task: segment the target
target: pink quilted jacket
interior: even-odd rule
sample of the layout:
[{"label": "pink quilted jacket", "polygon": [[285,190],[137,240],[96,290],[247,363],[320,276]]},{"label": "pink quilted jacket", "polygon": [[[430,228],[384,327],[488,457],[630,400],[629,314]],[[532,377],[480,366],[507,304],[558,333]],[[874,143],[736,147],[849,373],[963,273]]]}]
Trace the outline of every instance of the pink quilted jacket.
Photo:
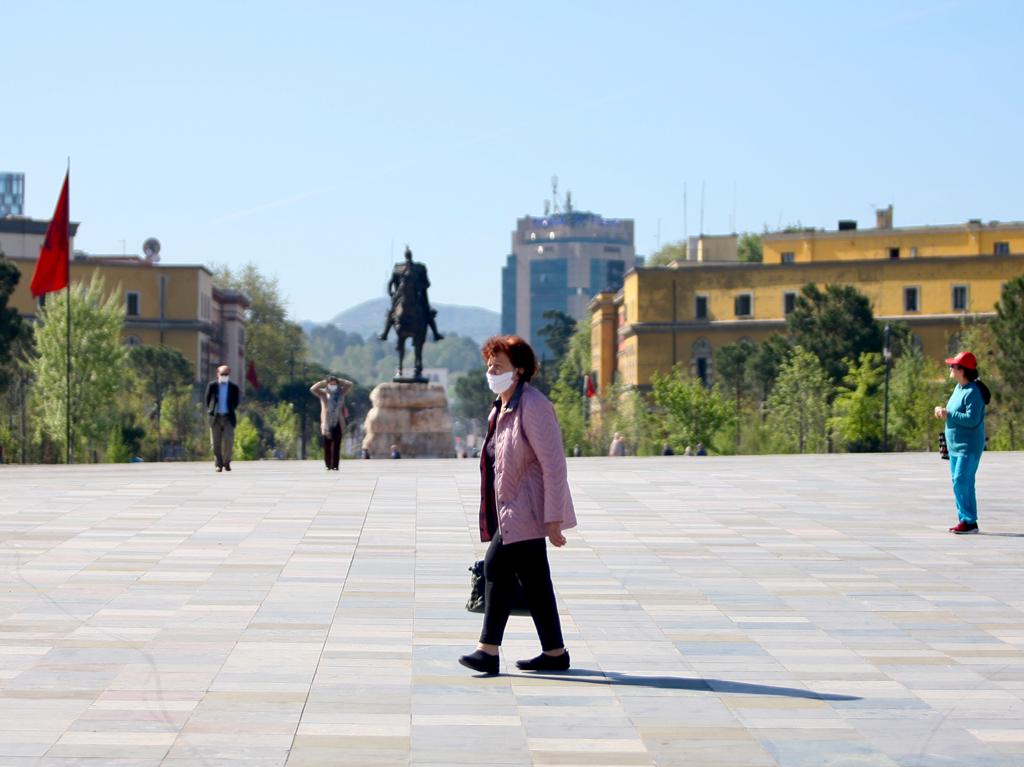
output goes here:
[{"label": "pink quilted jacket", "polygon": [[[577,526],[576,518],[567,480],[567,471],[560,428],[552,405],[545,395],[526,383],[503,411],[493,408],[489,421],[489,433],[493,432],[495,451],[494,482],[497,516],[503,542],[510,543],[546,537],[545,523],[559,521],[563,530]],[[486,450],[481,457],[481,490],[480,523],[481,541],[488,541],[491,537],[487,522],[487,487]]]}]

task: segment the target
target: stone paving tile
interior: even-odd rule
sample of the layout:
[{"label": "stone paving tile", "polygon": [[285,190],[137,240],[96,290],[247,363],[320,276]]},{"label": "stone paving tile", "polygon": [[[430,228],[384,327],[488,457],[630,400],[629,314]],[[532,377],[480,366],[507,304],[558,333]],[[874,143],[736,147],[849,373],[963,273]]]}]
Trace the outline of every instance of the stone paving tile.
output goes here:
[{"label": "stone paving tile", "polygon": [[943,532],[953,517],[947,466],[932,455],[790,456],[571,460],[570,477],[581,525],[550,558],[573,668],[567,675],[516,673],[513,661],[538,652],[531,621],[511,619],[497,678],[477,677],[454,663],[479,633],[480,616],[465,612],[469,564],[485,550],[475,538],[478,470],[472,461],[351,461],[327,477],[314,462],[238,462],[230,476],[196,464],[0,468],[0,765],[67,767],[374,765],[599,765],[1001,767],[1024,764],[1024,601],[1019,590],[1021,454],[991,453],[978,474],[982,535],[958,539]]}]

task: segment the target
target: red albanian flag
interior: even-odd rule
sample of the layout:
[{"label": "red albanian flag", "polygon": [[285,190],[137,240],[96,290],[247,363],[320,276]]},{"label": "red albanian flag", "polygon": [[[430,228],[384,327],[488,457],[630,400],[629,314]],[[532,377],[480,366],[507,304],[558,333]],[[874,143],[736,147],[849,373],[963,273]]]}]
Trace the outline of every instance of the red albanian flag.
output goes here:
[{"label": "red albanian flag", "polygon": [[32,295],[36,297],[65,288],[69,283],[69,259],[70,255],[69,238],[69,171],[65,177],[61,193],[52,218],[49,224],[30,285]]}]

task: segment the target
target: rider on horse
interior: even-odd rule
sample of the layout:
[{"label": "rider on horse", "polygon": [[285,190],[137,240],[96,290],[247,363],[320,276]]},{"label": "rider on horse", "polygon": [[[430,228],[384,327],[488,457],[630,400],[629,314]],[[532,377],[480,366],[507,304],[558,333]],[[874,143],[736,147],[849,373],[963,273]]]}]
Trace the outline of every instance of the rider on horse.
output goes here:
[{"label": "rider on horse", "polygon": [[384,331],[377,337],[382,341],[386,340],[392,326],[401,334],[402,329],[399,324],[399,318],[403,315],[415,315],[417,308],[433,333],[435,343],[445,337],[438,332],[436,324],[436,311],[431,308],[426,290],[430,285],[426,267],[421,263],[413,261],[411,249],[407,246],[404,255],[405,261],[395,265],[388,287],[388,293],[391,298],[391,305],[388,311]]}]

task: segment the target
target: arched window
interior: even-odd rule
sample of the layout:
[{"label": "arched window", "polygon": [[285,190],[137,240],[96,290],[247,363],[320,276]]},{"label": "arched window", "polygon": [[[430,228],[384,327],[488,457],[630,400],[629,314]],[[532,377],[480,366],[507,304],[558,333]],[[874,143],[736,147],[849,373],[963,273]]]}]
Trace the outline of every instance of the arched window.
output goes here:
[{"label": "arched window", "polygon": [[693,344],[691,356],[691,374],[700,380],[704,386],[710,386],[712,381],[712,365],[713,359],[711,343],[706,338],[700,338]]}]

